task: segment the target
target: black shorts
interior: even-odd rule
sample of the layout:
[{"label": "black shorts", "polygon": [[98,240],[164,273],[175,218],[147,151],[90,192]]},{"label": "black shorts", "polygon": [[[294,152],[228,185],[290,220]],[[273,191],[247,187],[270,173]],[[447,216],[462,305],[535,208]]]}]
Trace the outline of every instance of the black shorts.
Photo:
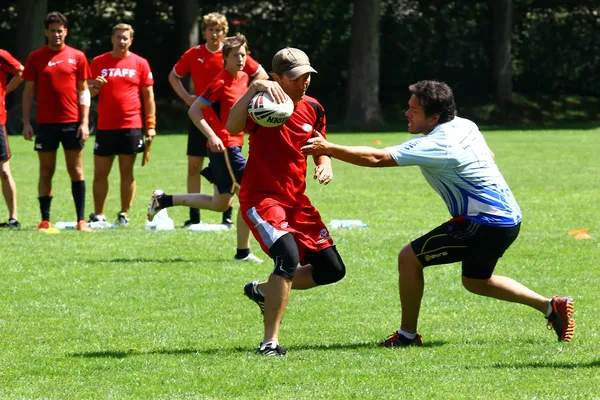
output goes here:
[{"label": "black shorts", "polygon": [[124,155],[134,155],[138,153],[143,152],[145,147],[143,137],[143,132],[141,128],[126,128],[128,129],[108,130],[99,130],[96,132],[96,136],[94,148],[94,155],[101,156]]},{"label": "black shorts", "polygon": [[452,219],[419,238],[411,242],[412,249],[423,266],[439,265],[462,261],[462,277],[474,279],[487,279],[491,277],[498,260],[516,239],[520,229],[520,223],[512,227],[495,227],[478,224],[469,220],[465,217],[458,217]]},{"label": "black shorts", "polygon": [[[224,153],[212,153],[209,148],[208,155],[210,161],[208,166],[201,171],[201,175],[203,176],[217,187],[219,194],[232,193],[233,180],[232,179],[226,164]],[[243,174],[246,164],[246,160],[241,151],[241,147],[228,147],[227,149],[233,173],[238,184],[241,184]]]},{"label": "black shorts", "polygon": [[85,146],[80,142],[80,138],[77,136],[78,132],[79,122],[71,122],[69,123],[43,124],[39,124],[35,139],[35,150],[39,152],[52,152],[57,151],[60,142],[65,150],[81,150]]},{"label": "black shorts", "polygon": [[207,139],[201,131],[196,127],[192,121],[189,122],[188,131],[187,154],[189,156],[205,157],[208,153],[207,143]]},{"label": "black shorts", "polygon": [[9,146],[6,127],[1,125],[0,126],[0,162],[8,161],[11,157],[10,147]]}]

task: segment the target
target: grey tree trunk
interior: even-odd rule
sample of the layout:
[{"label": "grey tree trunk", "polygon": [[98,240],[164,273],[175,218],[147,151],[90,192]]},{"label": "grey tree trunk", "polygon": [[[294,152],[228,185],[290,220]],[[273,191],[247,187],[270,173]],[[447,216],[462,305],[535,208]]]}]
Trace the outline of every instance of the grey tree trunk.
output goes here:
[{"label": "grey tree trunk", "polygon": [[[200,24],[198,18],[199,5],[197,0],[176,0],[174,7],[174,16],[176,31],[176,44],[179,55],[183,54],[188,49],[199,44],[200,32]],[[190,93],[194,93],[193,81],[187,77],[184,80],[184,84]]]},{"label": "grey tree trunk", "polygon": [[19,43],[15,56],[20,62],[24,64],[28,55],[34,50],[43,46],[46,44],[43,21],[48,11],[48,4],[47,0],[19,0],[17,4],[18,22],[17,42]]},{"label": "grey tree trunk", "polygon": [[351,46],[350,50],[349,69],[347,87],[347,100],[345,122],[350,125],[365,129],[374,128],[379,125],[383,124],[383,120],[379,98],[380,58],[379,30],[380,24],[381,0],[353,0],[354,12],[352,20]]},{"label": "grey tree trunk", "polygon": [[512,73],[511,58],[511,47],[512,25],[513,4],[512,0],[489,0],[489,5],[492,16],[493,29],[492,46],[492,82],[494,89],[496,102],[500,104],[512,102],[513,96]]}]

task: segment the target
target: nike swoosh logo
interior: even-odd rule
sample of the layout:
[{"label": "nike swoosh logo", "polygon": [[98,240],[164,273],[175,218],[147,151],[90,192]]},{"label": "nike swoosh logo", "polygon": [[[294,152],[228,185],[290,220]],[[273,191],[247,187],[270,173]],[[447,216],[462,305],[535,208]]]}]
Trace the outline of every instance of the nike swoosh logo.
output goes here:
[{"label": "nike swoosh logo", "polygon": [[48,62],[48,66],[54,66],[58,64],[63,62],[63,60],[59,60],[55,62],[50,61]]}]

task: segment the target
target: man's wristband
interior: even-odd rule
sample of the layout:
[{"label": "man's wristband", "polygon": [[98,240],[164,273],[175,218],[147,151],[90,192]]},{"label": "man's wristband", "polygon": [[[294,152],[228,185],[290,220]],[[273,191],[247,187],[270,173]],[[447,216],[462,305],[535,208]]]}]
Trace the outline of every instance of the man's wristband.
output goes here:
[{"label": "man's wristband", "polygon": [[149,129],[155,129],[156,127],[156,116],[154,115],[146,115],[146,128]]}]

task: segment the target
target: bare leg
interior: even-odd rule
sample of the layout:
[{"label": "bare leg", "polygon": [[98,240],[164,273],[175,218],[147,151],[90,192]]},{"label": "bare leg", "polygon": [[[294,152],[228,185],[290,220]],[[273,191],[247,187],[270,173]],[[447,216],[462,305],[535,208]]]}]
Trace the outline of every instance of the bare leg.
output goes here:
[{"label": "bare leg", "polygon": [[540,295],[514,280],[503,276],[493,275],[490,279],[486,280],[473,279],[462,277],[463,286],[469,291],[479,295],[516,303],[527,305],[545,314],[546,314],[550,300]]},{"label": "bare leg", "polygon": [[136,184],[133,171],[134,171],[134,166],[136,159],[136,154],[131,155],[119,155],[120,181],[120,192],[121,212],[127,213],[131,206],[135,194]]},{"label": "bare leg", "polygon": [[2,190],[3,196],[6,202],[9,214],[9,219],[11,218],[17,220],[17,210],[16,189],[16,185],[12,176],[8,159],[7,161],[0,161],[0,179],[2,183]]},{"label": "bare leg", "polygon": [[420,307],[424,289],[424,284],[423,267],[416,256],[410,244],[407,244],[401,251],[398,257],[399,283],[400,300],[402,312],[401,321],[401,329],[406,332],[411,333],[416,333]]},{"label": "bare leg", "polygon": [[219,194],[215,186],[213,197],[212,196],[196,193],[173,195],[173,206],[183,206],[222,212],[226,210],[231,204],[233,200],[233,195],[228,193],[223,194]]},{"label": "bare leg", "polygon": [[40,169],[39,170],[38,195],[41,197],[48,196],[52,196],[52,179],[55,171],[56,165],[56,156],[57,154],[55,150],[54,152],[38,152],[39,164]]},{"label": "bare leg", "polygon": [[94,155],[94,176],[93,187],[94,209],[94,213],[97,215],[104,215],[105,207],[105,203],[109,188],[108,178],[115,156],[102,156]]},{"label": "bare leg", "polygon": [[251,233],[249,228],[243,218],[241,209],[239,209],[237,217],[237,249],[249,249],[250,245],[250,235]]},{"label": "bare leg", "polygon": [[263,344],[272,341],[277,341],[280,323],[286,308],[289,298],[292,281],[275,274],[271,274],[267,282],[261,289],[265,295],[264,326],[264,335]]}]

